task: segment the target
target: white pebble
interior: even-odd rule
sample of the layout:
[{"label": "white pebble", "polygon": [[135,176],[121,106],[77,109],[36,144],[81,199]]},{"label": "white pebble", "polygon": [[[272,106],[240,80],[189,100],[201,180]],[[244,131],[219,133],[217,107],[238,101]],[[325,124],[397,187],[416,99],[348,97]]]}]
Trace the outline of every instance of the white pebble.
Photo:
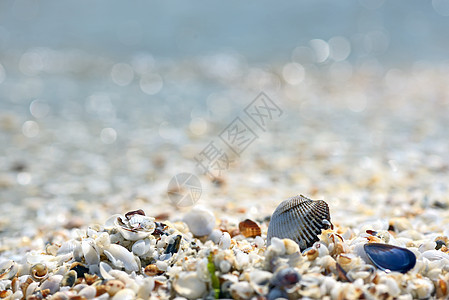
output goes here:
[{"label": "white pebble", "polygon": [[285,253],[285,246],[283,240],[282,240],[278,238],[274,237],[271,239],[271,243],[270,248],[274,251],[279,255],[284,255]]},{"label": "white pebble", "polygon": [[215,231],[214,229],[210,235],[209,234],[209,239],[215,243],[216,244],[218,244],[220,239],[222,235],[222,231],[217,229],[215,229]]},{"label": "white pebble", "polygon": [[188,226],[190,230],[194,236],[206,236],[210,235],[213,230],[215,226],[215,217],[212,212],[204,208],[197,207],[193,209],[184,216],[183,220]]},{"label": "white pebble", "polygon": [[231,267],[231,263],[229,261],[225,260],[224,260],[219,263],[219,266],[222,273],[228,273],[230,271]]},{"label": "white pebble", "polygon": [[219,247],[222,249],[229,249],[231,245],[231,238],[228,232],[224,232],[219,241]]},{"label": "white pebble", "polygon": [[265,243],[262,237],[260,236],[256,236],[258,237],[255,237],[254,241],[255,245],[259,248],[262,248],[265,244]]},{"label": "white pebble", "polygon": [[159,270],[166,271],[168,266],[168,263],[164,261],[158,261],[157,260],[156,265]]}]

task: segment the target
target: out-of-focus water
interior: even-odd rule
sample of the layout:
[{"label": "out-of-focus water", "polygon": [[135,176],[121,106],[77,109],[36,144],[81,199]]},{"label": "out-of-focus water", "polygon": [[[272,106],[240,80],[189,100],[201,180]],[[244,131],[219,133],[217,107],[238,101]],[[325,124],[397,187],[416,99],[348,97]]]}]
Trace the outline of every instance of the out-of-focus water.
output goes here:
[{"label": "out-of-focus water", "polygon": [[343,36],[353,44],[350,59],[354,61],[372,56],[382,62],[398,64],[419,60],[439,61],[447,59],[449,40],[447,29],[449,25],[449,4],[447,0],[420,1],[312,1],[266,1],[186,2],[182,1],[158,2],[136,1],[132,3],[116,1],[47,1],[17,0],[0,2],[0,48],[3,54],[20,51],[39,46],[54,48],[76,48],[106,56],[126,57],[131,53],[143,51],[149,52],[158,57],[182,58],[233,50],[243,55],[251,62],[264,63],[275,60],[289,61],[295,47],[308,44],[311,39],[322,39],[326,41],[335,36]]}]

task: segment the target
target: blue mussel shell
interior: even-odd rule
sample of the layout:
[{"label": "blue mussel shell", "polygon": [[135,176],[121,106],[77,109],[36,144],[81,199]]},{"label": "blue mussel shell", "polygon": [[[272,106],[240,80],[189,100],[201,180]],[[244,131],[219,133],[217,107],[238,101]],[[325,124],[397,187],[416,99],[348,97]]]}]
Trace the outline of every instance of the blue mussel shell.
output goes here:
[{"label": "blue mussel shell", "polygon": [[368,257],[375,266],[380,269],[386,271],[395,271],[405,273],[414,267],[416,263],[416,257],[414,253],[407,249],[387,244],[377,243],[369,243],[364,245],[364,249]]}]

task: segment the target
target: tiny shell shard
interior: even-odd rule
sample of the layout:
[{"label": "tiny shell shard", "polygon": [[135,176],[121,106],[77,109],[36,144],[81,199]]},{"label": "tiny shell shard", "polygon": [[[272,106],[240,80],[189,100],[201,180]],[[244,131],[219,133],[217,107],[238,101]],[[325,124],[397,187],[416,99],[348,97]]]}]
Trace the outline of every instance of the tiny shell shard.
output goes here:
[{"label": "tiny shell shard", "polygon": [[284,238],[288,238],[296,242],[300,247],[301,251],[311,246],[320,239],[316,236],[320,234],[322,229],[326,229],[332,226],[330,219],[329,207],[325,201],[321,200],[311,200],[301,195],[293,197],[282,202],[276,209],[273,214],[268,228],[267,241],[269,246],[272,237]]},{"label": "tiny shell shard", "polygon": [[261,230],[258,224],[255,222],[249,219],[247,219],[239,223],[239,229],[243,236],[248,237],[253,237],[260,236],[261,234]]}]

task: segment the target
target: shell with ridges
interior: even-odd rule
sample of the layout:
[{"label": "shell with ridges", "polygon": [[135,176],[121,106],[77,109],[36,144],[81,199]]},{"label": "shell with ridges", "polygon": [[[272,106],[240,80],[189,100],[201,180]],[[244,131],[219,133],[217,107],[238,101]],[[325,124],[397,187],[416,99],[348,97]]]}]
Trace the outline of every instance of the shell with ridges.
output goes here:
[{"label": "shell with ridges", "polygon": [[331,227],[329,208],[326,202],[322,200],[311,200],[301,195],[290,198],[284,201],[277,207],[272,216],[268,229],[267,238],[268,244],[271,242],[271,237],[288,238],[299,244],[301,251],[311,246],[320,239],[316,236],[321,233],[321,230]]}]

